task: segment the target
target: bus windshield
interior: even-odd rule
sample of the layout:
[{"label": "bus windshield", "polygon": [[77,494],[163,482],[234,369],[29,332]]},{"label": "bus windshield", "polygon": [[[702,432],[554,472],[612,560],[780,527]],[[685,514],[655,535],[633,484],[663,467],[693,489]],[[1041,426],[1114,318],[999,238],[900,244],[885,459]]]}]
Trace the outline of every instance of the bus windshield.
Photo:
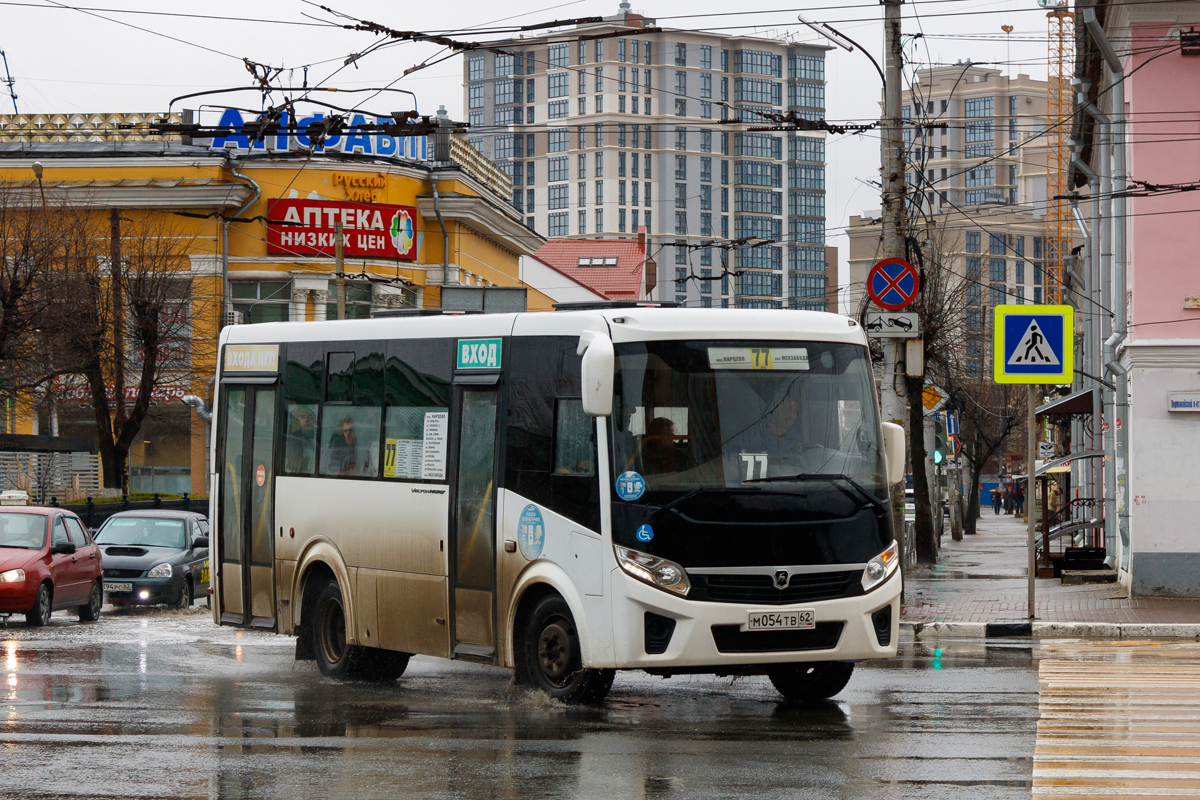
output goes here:
[{"label": "bus windshield", "polygon": [[836,343],[771,341],[643,342],[617,345],[616,394],[612,419],[614,480],[629,472],[644,478],[646,491],[671,493],[770,485],[773,492],[792,486],[802,492],[818,476],[845,476],[879,499],[888,497],[868,351],[860,346]]}]

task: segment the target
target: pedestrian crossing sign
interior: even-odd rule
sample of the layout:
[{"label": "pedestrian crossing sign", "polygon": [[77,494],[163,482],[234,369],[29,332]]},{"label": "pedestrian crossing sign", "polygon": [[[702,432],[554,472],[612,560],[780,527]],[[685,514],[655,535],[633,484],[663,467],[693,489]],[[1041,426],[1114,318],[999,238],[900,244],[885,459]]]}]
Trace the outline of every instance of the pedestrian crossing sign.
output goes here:
[{"label": "pedestrian crossing sign", "polygon": [[997,305],[994,310],[994,353],[993,362],[994,380],[998,383],[1042,384],[1070,384],[1073,379],[1073,307],[1066,305]]}]

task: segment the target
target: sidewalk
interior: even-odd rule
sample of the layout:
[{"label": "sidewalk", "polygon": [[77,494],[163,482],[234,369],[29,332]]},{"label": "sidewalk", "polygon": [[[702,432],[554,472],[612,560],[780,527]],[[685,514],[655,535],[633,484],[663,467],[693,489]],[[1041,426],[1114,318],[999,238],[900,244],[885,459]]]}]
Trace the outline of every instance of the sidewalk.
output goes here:
[{"label": "sidewalk", "polygon": [[1059,579],[1037,578],[1035,588],[1035,621],[1027,628],[1027,528],[1019,517],[994,513],[987,507],[979,521],[977,534],[954,543],[946,529],[938,565],[919,565],[907,574],[901,626],[919,635],[925,627],[965,635],[1104,636],[1123,639],[1139,636],[1183,636],[1200,638],[1200,599],[1128,598],[1120,584],[1092,584],[1064,586]]}]

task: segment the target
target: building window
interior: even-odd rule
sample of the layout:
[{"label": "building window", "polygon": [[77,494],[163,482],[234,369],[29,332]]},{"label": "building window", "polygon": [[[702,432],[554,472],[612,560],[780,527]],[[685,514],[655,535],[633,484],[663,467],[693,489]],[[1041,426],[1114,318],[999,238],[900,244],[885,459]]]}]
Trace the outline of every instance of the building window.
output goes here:
[{"label": "building window", "polygon": [[687,228],[687,216],[685,211],[677,211],[675,214],[675,233],[678,235],[686,235],[688,231]]},{"label": "building window", "polygon": [[754,161],[736,161],[734,165],[735,183],[778,188],[782,187],[782,164]]},{"label": "building window", "polygon": [[735,51],[735,72],[772,76],[777,78],[782,77],[782,56],[776,55],[766,51],[750,50]]},{"label": "building window", "polygon": [[[649,180],[644,183],[644,206],[651,207],[651,184]],[[647,225],[649,224],[650,211],[646,211]],[[645,157],[649,159],[649,156]]]},{"label": "building window", "polygon": [[618,152],[617,156],[618,160],[618,169],[617,173],[618,177],[626,177],[626,152]]},{"label": "building window", "polygon": [[626,205],[626,181],[620,180],[618,183],[618,205]]},{"label": "building window", "polygon": [[722,213],[727,213],[729,210],[729,204],[728,200],[729,196],[729,189],[722,187],[720,191],[720,203],[721,207],[720,209]]},{"label": "building window", "polygon": [[577,205],[582,206],[586,205],[586,198],[587,194],[586,183],[582,181],[577,184]]},{"label": "building window", "polygon": [[702,157],[700,160],[700,181],[711,182],[712,180],[712,157]]},{"label": "building window", "polygon": [[626,233],[626,209],[621,207],[618,211],[618,232]]},{"label": "building window", "polygon": [[566,97],[569,92],[569,73],[564,72],[553,73],[548,76],[548,98],[555,98]]},{"label": "building window", "polygon": [[966,279],[970,282],[978,282],[981,278],[981,259],[977,257],[966,257]]},{"label": "building window", "polygon": [[618,92],[626,92],[626,75],[627,71],[625,67],[618,67]]},{"label": "building window", "polygon": [[[675,264],[687,264],[687,255],[686,242],[683,240],[675,240],[674,245],[674,250]],[[686,270],[676,269],[676,281],[686,281]],[[683,289],[684,287],[676,285],[677,290]]]},{"label": "building window", "polygon": [[1004,234],[997,234],[993,233],[989,235],[989,253],[995,255],[1003,255],[1006,251],[1006,238]]},{"label": "building window", "polygon": [[578,234],[587,234],[586,215],[586,210],[578,210]]},{"label": "building window", "polygon": [[561,156],[548,159],[548,181],[552,182],[569,180],[569,161],[567,156]]},{"label": "building window", "polygon": [[[230,285],[234,310],[239,311],[247,323],[285,321],[289,320],[289,309],[291,286],[291,281],[233,281]],[[350,285],[346,288],[348,299]],[[328,318],[336,317],[336,313]]]},{"label": "building window", "polygon": [[734,145],[734,154],[740,156],[768,158],[779,160],[782,155],[782,147],[781,138],[765,134],[744,132],[735,134]]},{"label": "building window", "polygon": [[603,113],[603,95],[596,95],[594,100],[595,104],[595,114]]},{"label": "building window", "polygon": [[553,213],[548,215],[548,235],[552,237],[557,236],[565,236],[569,234],[568,225],[569,214],[565,213]]},{"label": "building window", "polygon": [[603,177],[603,152],[595,152],[594,173],[595,177]]},{"label": "building window", "polygon": [[469,108],[482,108],[484,100],[483,93],[483,84],[473,84],[468,86],[469,102]]},{"label": "building window", "polygon": [[627,46],[627,41],[623,38],[617,39],[618,49],[618,62],[626,62]]},{"label": "building window", "polygon": [[823,192],[794,191],[789,192],[789,213],[796,215],[820,217],[824,217],[825,213],[825,196]]},{"label": "building window", "polygon": [[473,56],[468,59],[468,81],[482,80],[483,75],[483,56]]},{"label": "building window", "polygon": [[675,183],[675,195],[674,206],[678,209],[686,208],[687,188],[685,183]]},{"label": "building window", "polygon": [[712,217],[712,213],[701,213],[700,218],[700,234],[703,236],[713,236]]},{"label": "building window", "polygon": [[639,229],[639,212],[636,208],[631,211],[631,230],[636,233]]},{"label": "building window", "polygon": [[469,127],[478,128],[483,126],[483,113],[480,111],[469,111],[468,120]]},{"label": "building window", "polygon": [[687,180],[687,157],[684,155],[675,155],[675,180]]},{"label": "building window", "polygon": [[675,150],[687,150],[687,129],[684,127],[675,127]]},{"label": "building window", "polygon": [[569,149],[569,129],[564,127],[551,128],[548,133],[548,152],[563,152]]},{"label": "building window", "polygon": [[735,202],[734,211],[777,215],[782,214],[782,193],[763,189],[738,188],[735,192]]},{"label": "building window", "polygon": [[1018,284],[1025,284],[1025,262],[1021,261],[1016,261],[1014,264],[1014,268],[1015,282]]},{"label": "building window", "polygon": [[618,125],[618,147],[626,147],[626,125],[622,123]]},{"label": "building window", "polygon": [[700,187],[700,206],[701,210],[712,210],[712,186],[703,183]]},{"label": "building window", "polygon": [[735,102],[746,102],[759,103],[777,106],[782,103],[782,85],[778,82],[755,78],[736,78],[735,83]]},{"label": "building window", "polygon": [[553,119],[560,119],[569,116],[569,100],[557,100],[549,102],[548,107],[548,118]]},{"label": "building window", "polygon": [[674,64],[677,66],[686,66],[686,54],[687,48],[685,43],[675,43],[674,48],[675,46]]},{"label": "building window", "polygon": [[789,61],[789,78],[795,78],[821,81],[825,80],[824,61],[823,57],[800,55],[791,55]]},{"label": "building window", "polygon": [[595,67],[595,92],[601,92],[604,90],[603,77],[603,67]]},{"label": "building window", "polygon": [[993,282],[1005,282],[1007,277],[1006,263],[1005,259],[989,259],[989,280]]},{"label": "building window", "polygon": [[598,180],[599,181],[595,181],[595,205],[603,205],[603,182]]},{"label": "building window", "polygon": [[969,118],[986,117],[990,117],[994,116],[994,97],[979,97],[966,99],[964,105],[964,116]]},{"label": "building window", "polygon": [[603,208],[599,208],[594,210],[595,224],[595,231],[597,234],[602,233],[604,229],[603,216]]},{"label": "building window", "polygon": [[586,167],[586,154],[580,153],[577,158],[577,178],[587,178]]},{"label": "building window", "polygon": [[548,63],[551,68],[559,67],[564,68],[568,66],[569,52],[569,47],[567,43],[551,44],[548,48]]}]

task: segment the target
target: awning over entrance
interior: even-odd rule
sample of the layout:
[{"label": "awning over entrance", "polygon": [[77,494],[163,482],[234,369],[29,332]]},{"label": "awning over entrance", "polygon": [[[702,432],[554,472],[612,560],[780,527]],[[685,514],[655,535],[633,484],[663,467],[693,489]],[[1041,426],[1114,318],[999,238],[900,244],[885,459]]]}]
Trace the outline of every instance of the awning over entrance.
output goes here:
[{"label": "awning over entrance", "polygon": [[1092,414],[1094,409],[1094,398],[1095,388],[1079,391],[1037,407],[1036,412],[1037,417],[1059,417]]}]

